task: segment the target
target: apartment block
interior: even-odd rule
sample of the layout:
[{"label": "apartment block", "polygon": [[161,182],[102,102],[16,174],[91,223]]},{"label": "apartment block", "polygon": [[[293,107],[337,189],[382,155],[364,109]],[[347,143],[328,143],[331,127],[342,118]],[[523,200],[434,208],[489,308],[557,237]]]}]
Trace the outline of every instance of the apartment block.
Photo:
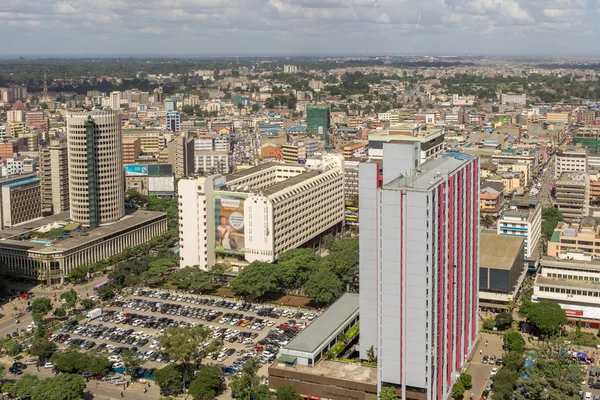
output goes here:
[{"label": "apartment block", "polygon": [[505,211],[500,219],[496,222],[498,235],[523,237],[524,241],[524,246],[525,258],[531,258],[535,255],[535,251],[541,237],[542,206],[536,198],[530,197],[516,197],[512,200],[508,210]]},{"label": "apartment block", "polygon": [[556,202],[565,220],[570,222],[579,220],[581,218],[589,215],[589,177],[587,173],[571,173],[564,172],[560,176],[555,186],[555,192]]},{"label": "apartment block", "polygon": [[68,161],[68,152],[66,140],[52,140],[50,144],[42,148],[40,152],[40,171],[42,198],[42,206],[44,213],[52,215],[62,213],[69,210],[69,185],[68,172],[69,168]]},{"label": "apartment block", "polygon": [[563,147],[556,150],[554,179],[558,179],[563,172],[586,172],[588,168],[587,157],[587,149],[584,147]]},{"label": "apartment block", "polygon": [[140,139],[136,137],[123,137],[122,141],[123,157],[123,165],[131,164],[135,163],[137,158],[142,152],[141,146]]},{"label": "apartment block", "polygon": [[1,203],[2,229],[6,228],[41,217],[42,216],[41,207],[41,196],[40,179],[33,174],[25,174],[12,177],[0,179],[1,197]]}]

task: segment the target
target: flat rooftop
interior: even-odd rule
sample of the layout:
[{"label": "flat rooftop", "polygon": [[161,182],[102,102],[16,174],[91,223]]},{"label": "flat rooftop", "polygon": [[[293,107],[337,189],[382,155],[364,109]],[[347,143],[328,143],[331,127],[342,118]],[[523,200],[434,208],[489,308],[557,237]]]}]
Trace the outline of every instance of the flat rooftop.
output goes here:
[{"label": "flat rooftop", "polygon": [[416,190],[427,190],[435,186],[446,176],[451,174],[463,166],[463,165],[473,157],[465,155],[468,159],[460,160],[453,157],[432,159],[422,164],[418,171],[415,170],[411,175],[407,176],[402,175],[388,183],[383,188],[393,190],[409,189]]},{"label": "flat rooftop", "polygon": [[296,365],[292,368],[281,365],[276,361],[268,369],[279,369],[288,371],[293,369],[296,372],[325,377],[328,378],[335,378],[343,380],[354,381],[371,384],[377,384],[377,367],[373,366],[367,366],[356,363],[349,363],[322,359],[316,365],[311,367],[303,365]]},{"label": "flat rooftop", "polygon": [[506,270],[510,270],[523,245],[523,237],[497,235],[495,232],[491,233],[484,231],[480,236],[480,267]]},{"label": "flat rooftop", "polygon": [[[158,219],[166,218],[166,213],[141,210],[126,210],[126,216],[118,221],[102,225],[99,227],[88,231],[86,236],[80,235],[74,236],[54,242],[50,244],[32,242],[29,240],[19,240],[17,239],[38,229],[44,226],[53,224],[56,222],[71,222],[69,212],[54,215],[46,218],[42,218],[27,222],[11,228],[0,231],[0,249],[24,250],[50,254],[70,250],[102,238],[112,234],[120,232],[132,227],[146,224],[153,220]],[[50,239],[38,239],[43,242]]]},{"label": "flat rooftop", "polygon": [[561,268],[571,269],[576,270],[589,270],[596,271],[600,272],[600,261],[593,260],[593,261],[566,260],[557,260],[556,258],[547,256],[543,256],[540,261],[542,267]]},{"label": "flat rooftop", "polygon": [[540,285],[551,285],[565,287],[570,287],[578,289],[585,289],[600,290],[600,282],[584,281],[576,280],[572,279],[554,278],[538,275],[535,280],[535,284]]},{"label": "flat rooftop", "polygon": [[344,328],[343,325],[353,314],[358,313],[359,307],[359,295],[352,293],[346,293],[335,302],[321,315],[317,318],[302,331],[289,343],[284,348],[288,350],[304,352],[312,354],[320,348],[331,334]]}]

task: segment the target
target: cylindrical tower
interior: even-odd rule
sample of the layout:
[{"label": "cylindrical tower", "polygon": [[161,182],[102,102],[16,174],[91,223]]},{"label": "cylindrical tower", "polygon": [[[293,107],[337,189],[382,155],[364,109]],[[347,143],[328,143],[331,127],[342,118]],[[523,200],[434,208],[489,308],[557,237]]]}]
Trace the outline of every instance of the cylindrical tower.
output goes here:
[{"label": "cylindrical tower", "polygon": [[70,211],[72,220],[93,227],[122,218],[125,214],[124,201],[124,185],[122,167],[122,138],[120,112],[116,110],[93,110],[83,111],[67,112],[67,133],[69,168]]}]

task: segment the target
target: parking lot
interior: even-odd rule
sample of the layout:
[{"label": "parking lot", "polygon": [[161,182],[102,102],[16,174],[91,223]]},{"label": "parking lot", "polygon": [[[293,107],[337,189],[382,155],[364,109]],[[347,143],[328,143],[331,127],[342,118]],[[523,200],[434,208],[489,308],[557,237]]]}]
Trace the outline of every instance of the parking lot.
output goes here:
[{"label": "parking lot", "polygon": [[76,325],[66,325],[56,332],[50,338],[60,346],[79,345],[84,351],[95,348],[105,351],[109,356],[114,368],[123,368],[119,354],[128,349],[132,349],[138,353],[138,357],[147,361],[144,365],[148,374],[172,361],[161,354],[157,339],[166,328],[179,326],[205,326],[209,328],[211,339],[221,339],[224,344],[222,350],[218,353],[207,355],[208,361],[222,365],[228,373],[237,373],[250,357],[257,356],[263,365],[261,373],[266,375],[268,365],[273,362],[280,348],[286,344],[315,318],[317,314],[308,314],[294,310],[270,308],[255,304],[222,300],[193,295],[172,293],[161,291],[137,291],[124,300],[113,302],[111,306],[104,309],[101,317],[90,321],[83,321]]}]

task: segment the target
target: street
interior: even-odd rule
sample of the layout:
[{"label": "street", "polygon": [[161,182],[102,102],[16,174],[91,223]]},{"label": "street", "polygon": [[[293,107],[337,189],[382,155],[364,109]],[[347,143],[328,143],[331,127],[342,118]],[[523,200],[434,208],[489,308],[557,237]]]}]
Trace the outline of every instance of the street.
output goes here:
[{"label": "street", "polygon": [[469,400],[472,393],[473,399],[477,400],[480,399],[487,383],[490,378],[490,373],[495,366],[498,369],[502,367],[481,362],[484,356],[494,356],[497,358],[501,358],[503,354],[502,346],[503,344],[503,337],[497,335],[485,333],[480,333],[481,338],[476,349],[472,361],[468,365],[466,373],[470,374],[472,377],[473,386],[470,391],[465,392],[464,399]]}]

